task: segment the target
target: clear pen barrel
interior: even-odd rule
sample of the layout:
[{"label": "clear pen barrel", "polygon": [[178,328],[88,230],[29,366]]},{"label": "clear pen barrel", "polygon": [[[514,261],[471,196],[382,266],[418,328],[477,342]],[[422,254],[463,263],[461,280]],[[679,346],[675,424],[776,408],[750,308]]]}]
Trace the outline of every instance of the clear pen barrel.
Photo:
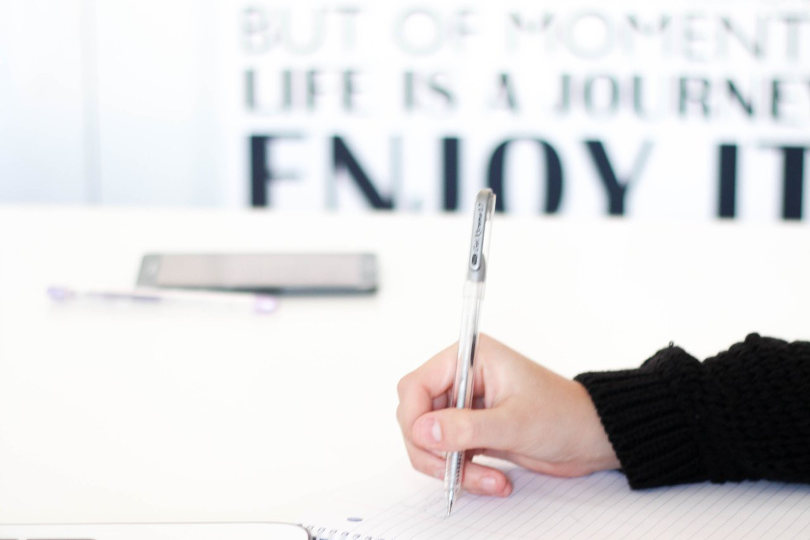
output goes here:
[{"label": "clear pen barrel", "polygon": [[[473,363],[478,343],[479,306],[483,299],[484,283],[468,280],[464,284],[462,317],[460,333],[456,373],[451,405],[457,408],[470,408],[472,403],[474,384],[474,374]],[[450,453],[447,461],[445,477],[445,489],[456,491],[460,488],[464,455],[464,450]]]}]

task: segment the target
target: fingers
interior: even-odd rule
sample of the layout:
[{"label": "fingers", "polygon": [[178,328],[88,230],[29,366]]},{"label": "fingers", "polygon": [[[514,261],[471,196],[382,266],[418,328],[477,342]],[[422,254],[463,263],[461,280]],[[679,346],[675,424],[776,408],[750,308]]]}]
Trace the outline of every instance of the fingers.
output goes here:
[{"label": "fingers", "polygon": [[[495,496],[506,496],[512,493],[512,484],[504,473],[500,470],[467,460],[462,481],[462,488],[471,493]],[[423,473],[439,479],[444,479],[446,464],[445,459],[406,442],[406,444],[411,462],[415,469]]]},{"label": "fingers", "polygon": [[507,407],[501,406],[490,409],[457,409],[453,408],[434,411],[424,414],[414,421],[411,436],[412,440],[416,445],[429,450],[447,451],[466,450],[473,448],[483,448],[497,450],[511,450],[515,440],[515,428]]},{"label": "fingers", "polygon": [[[493,446],[484,444],[474,444],[470,442],[481,439],[478,431],[482,429],[490,434],[505,433],[506,429],[499,426],[505,422],[496,419],[494,415],[486,414],[479,419],[484,425],[465,423],[464,418],[458,424],[453,416],[458,410],[447,408],[456,368],[457,346],[453,345],[439,353],[417,369],[404,377],[398,384],[399,404],[397,410],[397,416],[410,460],[414,467],[421,472],[440,479],[444,477],[446,464],[444,456],[448,441],[452,442],[452,450],[459,449]],[[464,489],[472,493],[500,496],[511,494],[512,485],[502,471],[476,463],[470,462],[466,465],[462,485]],[[439,414],[439,421],[427,424],[423,417],[431,418],[431,414]],[[479,394],[473,406],[484,406],[483,399]],[[483,385],[480,377],[476,377],[476,387]],[[446,435],[442,433],[443,422],[447,422]],[[494,429],[484,427],[487,422],[494,424]],[[468,461],[473,452],[467,452]]]},{"label": "fingers", "polygon": [[[454,381],[457,359],[457,343],[440,352],[418,368],[401,379],[398,385],[399,405],[397,411],[397,418],[404,433],[407,439],[413,423],[418,417],[432,410],[442,409],[449,406],[451,392]],[[484,396],[479,393],[483,391],[483,379],[480,373],[474,379],[474,397],[473,408],[483,408],[485,404]],[[490,348],[491,338],[482,335],[481,343]]]},{"label": "fingers", "polygon": [[452,389],[453,380],[455,371],[456,347],[451,346],[438,354],[417,369],[401,379],[397,388],[399,396],[399,405],[397,409],[397,418],[406,441],[410,439],[410,435],[413,423],[418,417],[432,410],[445,407],[448,401],[446,396]]}]

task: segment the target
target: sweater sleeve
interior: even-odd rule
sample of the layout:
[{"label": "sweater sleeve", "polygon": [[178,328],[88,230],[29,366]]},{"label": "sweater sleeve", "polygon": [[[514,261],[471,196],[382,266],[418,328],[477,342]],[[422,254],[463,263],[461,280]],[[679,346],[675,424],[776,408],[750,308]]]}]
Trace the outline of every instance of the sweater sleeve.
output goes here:
[{"label": "sweater sleeve", "polygon": [[630,485],[633,489],[703,481],[719,482],[763,479],[810,483],[810,342],[788,342],[751,334],[744,341],[701,363],[682,349],[671,345],[655,354],[638,369],[580,374],[576,378],[589,392]]}]

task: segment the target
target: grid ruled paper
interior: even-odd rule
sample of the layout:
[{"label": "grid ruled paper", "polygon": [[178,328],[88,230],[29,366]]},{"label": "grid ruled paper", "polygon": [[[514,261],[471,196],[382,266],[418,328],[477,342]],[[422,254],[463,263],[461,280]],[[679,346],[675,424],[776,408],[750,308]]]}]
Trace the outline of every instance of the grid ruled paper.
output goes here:
[{"label": "grid ruled paper", "polygon": [[[400,539],[587,538],[688,538],[717,539],[810,537],[810,486],[767,482],[749,482],[719,485],[706,483],[641,491],[630,491],[623,474],[611,471],[573,479],[552,478],[514,467],[508,473],[515,487],[511,497],[493,498],[465,494],[459,498],[449,518],[444,518],[444,500],[441,482],[426,478],[403,487],[410,473],[400,473],[398,482],[353,487],[354,492],[335,493],[329,502],[324,501],[328,518],[304,520],[314,537],[342,540],[357,539]],[[342,502],[362,499],[340,510]]]}]

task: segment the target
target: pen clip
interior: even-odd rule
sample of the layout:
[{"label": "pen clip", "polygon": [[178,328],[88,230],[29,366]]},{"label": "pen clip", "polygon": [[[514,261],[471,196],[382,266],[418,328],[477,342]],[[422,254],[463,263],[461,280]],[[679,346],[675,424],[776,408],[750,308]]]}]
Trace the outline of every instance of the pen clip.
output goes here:
[{"label": "pen clip", "polygon": [[492,190],[487,188],[478,192],[474,207],[474,213],[467,273],[467,279],[476,282],[484,282],[486,277],[486,262],[488,254],[490,224],[495,205],[496,196]]}]

